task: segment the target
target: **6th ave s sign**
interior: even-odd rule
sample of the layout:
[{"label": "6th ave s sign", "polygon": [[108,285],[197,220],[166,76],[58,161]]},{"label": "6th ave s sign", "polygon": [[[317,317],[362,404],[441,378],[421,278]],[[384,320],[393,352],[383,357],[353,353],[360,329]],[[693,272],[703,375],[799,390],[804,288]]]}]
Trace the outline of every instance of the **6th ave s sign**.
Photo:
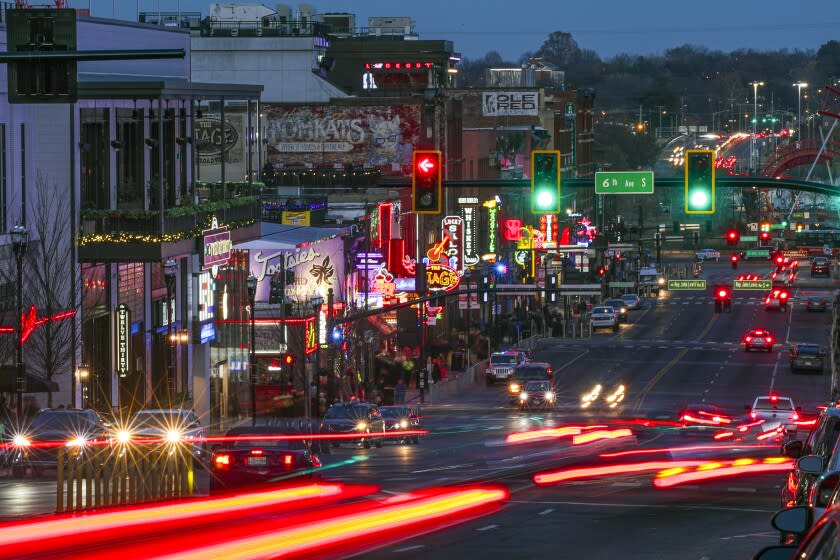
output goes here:
[{"label": "6th ave s sign", "polygon": [[651,171],[619,171],[617,172],[596,172],[595,177],[595,190],[596,194],[652,194],[654,191],[654,173]]}]

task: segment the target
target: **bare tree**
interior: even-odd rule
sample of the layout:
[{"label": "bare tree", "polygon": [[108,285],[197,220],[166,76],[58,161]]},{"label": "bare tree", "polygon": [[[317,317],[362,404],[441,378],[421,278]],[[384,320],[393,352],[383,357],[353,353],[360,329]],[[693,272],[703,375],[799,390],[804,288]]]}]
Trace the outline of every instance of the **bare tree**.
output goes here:
[{"label": "bare tree", "polygon": [[[81,341],[81,329],[72,329],[81,300],[74,301],[72,290],[72,275],[76,274],[76,266],[72,260],[73,222],[66,196],[67,189],[63,189],[39,173],[36,178],[36,186],[29,226],[31,242],[26,255],[24,286],[27,292],[27,306],[34,306],[40,323],[29,335],[25,343],[26,362],[32,370],[50,382],[55,376],[70,372],[73,355]],[[48,392],[47,406],[52,406],[52,392]]]}]

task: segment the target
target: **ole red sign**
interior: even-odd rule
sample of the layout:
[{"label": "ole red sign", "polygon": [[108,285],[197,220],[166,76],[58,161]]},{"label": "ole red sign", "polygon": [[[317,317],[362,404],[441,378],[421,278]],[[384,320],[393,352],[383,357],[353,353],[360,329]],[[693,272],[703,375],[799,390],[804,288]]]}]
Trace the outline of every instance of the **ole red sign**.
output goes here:
[{"label": "ole red sign", "polygon": [[428,290],[432,292],[446,291],[447,292],[456,289],[460,282],[460,277],[457,271],[446,265],[435,263],[429,263],[426,268],[427,284]]}]

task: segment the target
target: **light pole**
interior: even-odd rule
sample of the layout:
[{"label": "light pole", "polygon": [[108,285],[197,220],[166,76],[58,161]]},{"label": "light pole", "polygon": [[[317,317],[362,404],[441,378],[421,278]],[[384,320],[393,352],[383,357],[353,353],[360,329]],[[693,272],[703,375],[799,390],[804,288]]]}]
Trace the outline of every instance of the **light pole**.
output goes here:
[{"label": "light pole", "polygon": [[792,86],[798,89],[797,119],[797,141],[801,141],[801,90],[808,87],[808,84],[800,81],[792,84]]},{"label": "light pole", "polygon": [[[315,380],[319,378],[320,333],[320,309],[324,302],[324,298],[318,292],[309,299],[314,312],[314,325],[316,336],[316,345],[314,357],[314,372]],[[310,405],[307,416],[308,421],[311,416],[311,403],[313,399],[311,392],[311,381],[306,378],[307,401]],[[317,393],[315,396],[317,403]]]},{"label": "light pole", "polygon": [[250,274],[247,279],[247,287],[250,306],[250,333],[249,356],[249,373],[252,426],[256,426],[256,419],[257,415],[256,404],[256,391],[257,377],[255,359],[255,302],[257,283],[256,275]]},{"label": "light pole", "polygon": [[168,259],[164,265],[164,273],[167,295],[166,307],[167,329],[167,371],[168,375],[167,384],[167,402],[171,403],[172,397],[177,387],[175,376],[174,343],[172,335],[172,324],[174,320],[174,315],[172,312],[172,302],[174,295],[177,270],[177,263],[172,259]]},{"label": "light pole", "polygon": [[25,226],[17,224],[9,232],[16,260],[17,272],[16,308],[17,312],[16,361],[16,390],[17,396],[16,409],[19,423],[23,418],[23,410],[22,395],[25,389],[25,378],[22,351],[23,342],[22,337],[23,326],[22,277],[23,262],[29,242],[29,231]]},{"label": "light pole", "polygon": [[753,86],[754,92],[754,103],[753,124],[753,128],[750,145],[750,166],[751,174],[754,166],[755,136],[757,132],[757,91],[759,86],[765,86],[764,82],[754,81],[749,84]]}]

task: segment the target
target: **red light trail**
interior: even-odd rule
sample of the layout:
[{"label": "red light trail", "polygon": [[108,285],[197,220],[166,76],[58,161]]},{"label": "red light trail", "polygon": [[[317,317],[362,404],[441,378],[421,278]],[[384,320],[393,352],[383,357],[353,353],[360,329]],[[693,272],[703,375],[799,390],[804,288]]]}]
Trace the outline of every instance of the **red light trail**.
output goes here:
[{"label": "red light trail", "polygon": [[765,458],[761,463],[755,459],[739,459],[734,461],[716,462],[706,462],[692,471],[675,466],[659,473],[654,480],[654,486],[658,488],[668,488],[687,483],[705,481],[741,475],[788,471],[792,468],[793,460],[782,457]]}]

